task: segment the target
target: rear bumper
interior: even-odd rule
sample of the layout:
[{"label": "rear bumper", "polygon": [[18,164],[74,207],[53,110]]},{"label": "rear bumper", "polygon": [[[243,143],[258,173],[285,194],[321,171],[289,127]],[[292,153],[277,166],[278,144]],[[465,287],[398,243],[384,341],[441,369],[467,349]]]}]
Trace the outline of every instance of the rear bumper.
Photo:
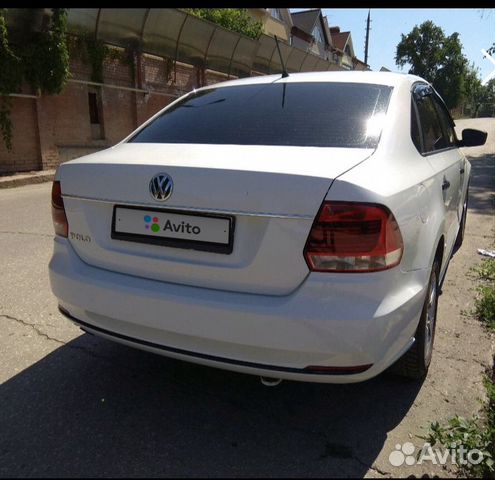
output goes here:
[{"label": "rear bumper", "polygon": [[[405,273],[396,268],[388,271],[365,274],[310,274],[299,288],[288,296],[269,296],[230,292],[166,283],[112,272],[90,266],[81,261],[67,240],[57,237],[54,243],[54,253],[49,266],[51,287],[63,310],[86,330],[104,337],[153,352],[197,363],[246,373],[294,380],[339,383],[356,382],[369,379],[386,369],[410,347],[422,308],[429,271],[421,270]],[[308,373],[307,366],[357,367],[371,364],[365,371],[349,374]]]}]

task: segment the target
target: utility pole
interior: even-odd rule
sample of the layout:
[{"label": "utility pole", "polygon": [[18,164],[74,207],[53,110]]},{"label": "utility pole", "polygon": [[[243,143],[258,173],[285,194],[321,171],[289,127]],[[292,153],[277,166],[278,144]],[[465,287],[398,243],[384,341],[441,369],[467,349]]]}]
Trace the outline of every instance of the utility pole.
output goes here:
[{"label": "utility pole", "polygon": [[366,29],[365,48],[365,57],[364,62],[367,66],[368,62],[368,53],[369,41],[370,21],[370,9],[368,12]]}]

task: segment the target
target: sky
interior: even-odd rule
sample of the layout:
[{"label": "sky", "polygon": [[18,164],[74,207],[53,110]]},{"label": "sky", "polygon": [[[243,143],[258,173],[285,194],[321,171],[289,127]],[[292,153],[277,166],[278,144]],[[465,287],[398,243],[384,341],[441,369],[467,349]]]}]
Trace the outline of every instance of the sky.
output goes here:
[{"label": "sky", "polygon": [[[407,34],[416,26],[427,20],[431,21],[442,28],[447,36],[455,32],[459,33],[464,55],[479,68],[481,79],[489,75],[495,67],[488,59],[484,59],[480,49],[487,50],[495,41],[495,9],[458,9],[452,8],[438,9],[401,9],[371,8],[371,25],[368,55],[368,62],[372,70],[379,70],[383,65],[390,70],[407,72],[407,68],[400,70],[394,59],[397,45],[400,41],[402,33]],[[368,9],[344,9],[334,8],[332,9],[322,9],[323,15],[327,17],[330,26],[339,26],[342,31],[351,31],[352,38],[355,54],[359,59],[364,60],[365,27]],[[291,9],[291,11],[299,11],[304,9]]]}]

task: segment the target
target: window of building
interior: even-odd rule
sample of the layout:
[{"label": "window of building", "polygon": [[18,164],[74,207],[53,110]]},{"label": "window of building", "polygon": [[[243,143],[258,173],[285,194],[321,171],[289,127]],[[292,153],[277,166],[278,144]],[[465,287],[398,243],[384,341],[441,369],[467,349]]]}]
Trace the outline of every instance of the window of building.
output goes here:
[{"label": "window of building", "polygon": [[100,124],[99,113],[97,94],[93,92],[89,92],[88,95],[89,108],[90,122],[92,124]]},{"label": "window of building", "polygon": [[312,34],[315,39],[316,42],[319,43],[324,43],[324,40],[323,35],[320,29],[319,29],[317,25],[313,30]]},{"label": "window of building", "polygon": [[272,8],[271,11],[271,16],[275,18],[280,21],[283,21],[282,16],[280,10],[281,9],[276,8]]},{"label": "window of building", "polygon": [[89,116],[91,132],[91,137],[93,140],[104,139],[103,117],[102,113],[101,90],[95,88],[91,88],[88,92],[88,98]]}]

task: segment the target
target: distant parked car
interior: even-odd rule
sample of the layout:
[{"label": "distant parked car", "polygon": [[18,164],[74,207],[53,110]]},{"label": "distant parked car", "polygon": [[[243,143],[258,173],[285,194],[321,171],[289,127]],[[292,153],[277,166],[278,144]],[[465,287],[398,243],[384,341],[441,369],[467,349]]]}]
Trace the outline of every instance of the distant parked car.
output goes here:
[{"label": "distant parked car", "polygon": [[52,288],[65,315],[87,332],[149,351],[205,365],[279,379],[339,383],[364,381],[392,366],[407,377],[420,378],[426,374],[432,356],[439,289],[454,248],[461,246],[466,221],[470,164],[458,147],[484,144],[487,133],[464,129],[461,141],[456,138],[454,124],[441,98],[428,83],[416,76],[373,72],[325,72],[249,78],[196,89],[166,107],[116,146],[60,165],[53,184],[52,201],[55,232],[54,251],[49,267]]}]

